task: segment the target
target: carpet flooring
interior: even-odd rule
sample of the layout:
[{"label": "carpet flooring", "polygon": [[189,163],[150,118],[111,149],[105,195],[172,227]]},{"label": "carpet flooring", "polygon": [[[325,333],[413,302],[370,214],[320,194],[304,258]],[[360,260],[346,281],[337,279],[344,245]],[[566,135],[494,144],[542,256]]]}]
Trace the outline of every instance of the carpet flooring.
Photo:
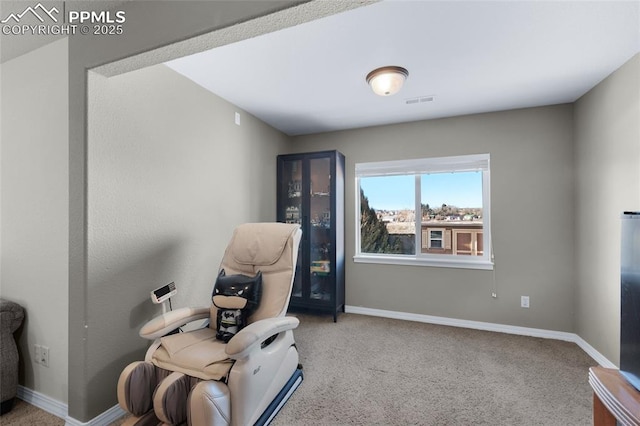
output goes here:
[{"label": "carpet flooring", "polygon": [[59,418],[26,402],[16,398],[12,411],[0,416],[0,425],[5,426],[20,426],[31,425],[54,426],[62,426],[65,424],[65,420]]},{"label": "carpet flooring", "polygon": [[[329,316],[295,314],[302,323],[294,332],[304,370],[304,381],[271,424],[275,426],[320,425],[334,426],[347,425],[495,425],[586,426],[592,424],[592,392],[587,380],[589,367],[598,364],[576,345],[568,342],[350,314],[341,314],[335,324]],[[0,418],[0,425],[63,425],[64,421],[19,400],[14,410]]]},{"label": "carpet flooring", "polygon": [[299,315],[302,325],[294,332],[304,370],[304,381],[274,421],[274,425],[525,425],[592,425],[592,391],[588,382],[588,367],[598,364],[574,343],[545,339],[350,314],[343,314],[334,325],[329,317]]}]

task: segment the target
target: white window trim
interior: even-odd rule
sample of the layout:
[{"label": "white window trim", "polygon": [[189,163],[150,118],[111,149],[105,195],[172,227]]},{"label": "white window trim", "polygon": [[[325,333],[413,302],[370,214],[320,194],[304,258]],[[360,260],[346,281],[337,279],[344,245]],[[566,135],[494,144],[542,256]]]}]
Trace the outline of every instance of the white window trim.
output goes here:
[{"label": "white window trim", "polygon": [[[355,231],[355,247],[356,253],[353,257],[354,263],[365,263],[399,265],[416,266],[427,266],[466,269],[494,270],[491,238],[490,173],[490,154],[476,154],[471,155],[365,163],[359,163],[355,165]],[[482,171],[483,187],[483,218],[484,256],[477,256],[425,254],[419,252],[421,245],[421,225],[420,174],[442,172],[449,171],[461,172],[468,171]],[[416,229],[415,238],[416,255],[381,254],[360,253],[360,177],[416,174],[415,189],[416,193],[415,222]]]},{"label": "white window trim", "polygon": [[489,260],[481,259],[474,259],[470,256],[440,255],[433,254],[416,256],[412,255],[391,255],[369,254],[360,254],[353,257],[354,263],[381,264],[395,265],[416,266],[424,266],[466,269],[493,270],[494,264]]}]

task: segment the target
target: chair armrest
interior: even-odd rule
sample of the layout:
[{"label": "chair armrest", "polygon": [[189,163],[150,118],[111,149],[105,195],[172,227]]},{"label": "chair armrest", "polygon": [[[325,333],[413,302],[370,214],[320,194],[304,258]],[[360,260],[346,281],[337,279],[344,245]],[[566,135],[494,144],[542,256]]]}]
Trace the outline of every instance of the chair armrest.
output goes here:
[{"label": "chair armrest", "polygon": [[256,347],[259,348],[262,342],[272,336],[287,330],[295,329],[299,324],[299,320],[294,317],[278,317],[260,320],[250,324],[238,332],[227,344],[225,351],[230,358],[238,360],[248,356]]},{"label": "chair armrest", "polygon": [[209,307],[199,307],[195,308],[187,307],[168,312],[155,318],[146,323],[140,330],[139,335],[145,339],[154,340],[165,335],[174,330],[190,322],[208,318],[210,315],[210,311]]}]

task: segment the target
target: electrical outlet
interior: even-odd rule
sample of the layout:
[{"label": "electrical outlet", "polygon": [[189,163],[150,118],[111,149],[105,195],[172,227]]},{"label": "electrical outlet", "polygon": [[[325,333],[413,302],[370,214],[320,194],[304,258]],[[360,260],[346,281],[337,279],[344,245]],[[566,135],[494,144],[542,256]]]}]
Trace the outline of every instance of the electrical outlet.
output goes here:
[{"label": "electrical outlet", "polygon": [[521,296],[521,307],[525,308],[529,308],[530,304],[530,301],[529,296]]},{"label": "electrical outlet", "polygon": [[41,352],[40,363],[45,367],[49,367],[49,348],[44,346],[41,347]]},{"label": "electrical outlet", "polygon": [[37,344],[35,344],[34,347],[34,361],[38,364],[40,364],[42,355],[41,354],[41,346]]}]

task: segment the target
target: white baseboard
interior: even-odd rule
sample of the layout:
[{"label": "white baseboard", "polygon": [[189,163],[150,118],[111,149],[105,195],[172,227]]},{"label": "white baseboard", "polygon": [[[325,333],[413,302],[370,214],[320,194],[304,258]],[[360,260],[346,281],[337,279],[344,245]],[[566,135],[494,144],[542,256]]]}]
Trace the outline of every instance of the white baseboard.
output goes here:
[{"label": "white baseboard", "polygon": [[43,394],[20,385],[18,385],[17,392],[17,397],[22,400],[47,412],[55,416],[63,419],[67,417],[68,411],[68,405]]},{"label": "white baseboard", "polygon": [[88,422],[82,422],[71,417],[67,416],[65,420],[65,426],[106,426],[110,425],[114,422],[122,417],[126,414],[124,410],[117,405],[115,405],[98,416],[92,419]]},{"label": "white baseboard", "polygon": [[604,356],[600,353],[582,338],[576,334],[576,338],[575,343],[585,351],[589,355],[602,366],[607,368],[611,368],[618,369],[618,367]]},{"label": "white baseboard", "polygon": [[98,416],[92,419],[88,422],[82,422],[73,418],[68,415],[68,405],[43,394],[20,385],[17,390],[17,397],[22,400],[51,414],[57,417],[65,420],[65,426],[107,426],[125,415],[125,412],[117,405],[109,409]]},{"label": "white baseboard", "polygon": [[434,324],[489,331],[528,336],[551,339],[566,341],[575,343],[597,362],[601,366],[609,368],[617,368],[615,365],[578,335],[573,333],[500,324],[458,319],[443,317],[393,311],[346,305],[345,312],[350,313],[405,320]]}]

